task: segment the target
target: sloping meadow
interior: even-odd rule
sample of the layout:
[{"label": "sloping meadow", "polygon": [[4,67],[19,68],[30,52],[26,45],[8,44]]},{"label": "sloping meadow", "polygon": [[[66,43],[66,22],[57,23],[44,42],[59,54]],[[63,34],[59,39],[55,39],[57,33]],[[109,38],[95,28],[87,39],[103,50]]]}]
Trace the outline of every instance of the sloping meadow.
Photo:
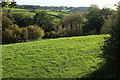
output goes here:
[{"label": "sloping meadow", "polygon": [[20,43],[5,45],[2,46],[2,64],[3,68],[2,75],[3,78],[80,78],[85,75],[87,75],[93,72],[98,69],[103,63],[104,65],[104,60],[105,59],[101,58],[102,52],[100,48],[101,45],[103,45],[103,43],[105,35],[94,35],[90,36],[72,37],[65,38],[51,39],[47,39],[45,40],[28,42]]}]

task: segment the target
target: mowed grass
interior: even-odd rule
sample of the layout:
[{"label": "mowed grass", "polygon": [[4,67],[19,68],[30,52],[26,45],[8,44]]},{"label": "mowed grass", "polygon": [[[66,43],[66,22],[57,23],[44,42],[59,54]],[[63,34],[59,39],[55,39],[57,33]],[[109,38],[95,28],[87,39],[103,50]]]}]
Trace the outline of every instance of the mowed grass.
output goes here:
[{"label": "mowed grass", "polygon": [[2,46],[2,68],[3,66],[2,77],[5,78],[80,78],[93,72],[98,69],[104,63],[104,59],[100,57],[102,54],[102,50],[101,52],[100,46],[103,45],[104,37],[106,35],[93,35],[91,36],[72,37],[65,38],[51,39],[36,41],[20,43],[5,45]]}]

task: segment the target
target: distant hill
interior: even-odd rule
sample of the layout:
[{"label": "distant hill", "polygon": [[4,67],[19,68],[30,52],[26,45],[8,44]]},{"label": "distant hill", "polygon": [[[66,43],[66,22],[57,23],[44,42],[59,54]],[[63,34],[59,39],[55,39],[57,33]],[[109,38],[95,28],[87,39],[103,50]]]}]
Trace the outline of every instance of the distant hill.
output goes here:
[{"label": "distant hill", "polygon": [[89,7],[74,7],[60,6],[61,7],[55,6],[43,6],[29,5],[17,5],[16,8],[27,9],[35,9],[48,10],[48,9],[54,11],[59,11],[66,10],[70,12],[83,12],[87,11]]}]

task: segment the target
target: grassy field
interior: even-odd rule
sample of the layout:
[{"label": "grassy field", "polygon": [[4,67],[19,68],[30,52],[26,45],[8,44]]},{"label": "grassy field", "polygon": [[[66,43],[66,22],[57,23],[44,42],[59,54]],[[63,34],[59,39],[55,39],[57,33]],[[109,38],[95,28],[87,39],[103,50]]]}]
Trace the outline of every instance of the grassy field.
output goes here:
[{"label": "grassy field", "polygon": [[[12,12],[19,13],[23,13],[24,12],[26,14],[32,14],[32,16],[36,14],[34,12],[30,12],[34,9],[23,9],[15,8],[11,8],[10,9],[14,11]],[[44,10],[36,9],[38,11],[45,11],[49,13],[47,14],[58,15],[58,14],[69,15],[65,13],[52,11],[48,10]],[[66,11],[68,10],[63,10]],[[5,9],[6,9],[6,8],[5,7]]]},{"label": "grassy field", "polygon": [[92,73],[98,69],[104,64],[104,59],[100,57],[103,54],[99,46],[103,44],[104,38],[103,40],[104,35],[94,35],[90,36],[72,37],[65,38],[51,39],[44,40],[20,43],[5,45],[2,46],[2,63],[3,68],[2,75],[3,78],[44,78],[82,78],[82,77]]},{"label": "grassy field", "polygon": [[[31,19],[35,14],[36,13],[32,12],[34,9],[25,9],[13,8],[5,8],[3,9],[2,7],[2,10],[6,9],[10,9],[13,10],[14,13],[24,13],[26,15],[31,16]],[[57,17],[59,14],[68,15],[73,13],[63,13],[66,11],[69,11],[67,10],[63,10],[65,11],[64,12],[60,12],[52,11],[48,9],[46,10],[35,9],[37,12],[38,11],[45,11],[49,14],[51,14],[54,18],[56,22],[56,20],[59,21],[61,19]]]}]

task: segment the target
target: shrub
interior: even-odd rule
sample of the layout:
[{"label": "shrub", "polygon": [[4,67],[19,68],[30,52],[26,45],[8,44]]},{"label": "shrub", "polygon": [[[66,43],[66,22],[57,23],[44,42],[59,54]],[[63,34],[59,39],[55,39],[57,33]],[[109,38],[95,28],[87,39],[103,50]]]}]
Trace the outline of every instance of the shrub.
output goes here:
[{"label": "shrub", "polygon": [[28,41],[28,29],[26,28],[19,28],[23,31],[21,31],[20,36],[21,42],[25,42]]},{"label": "shrub", "polygon": [[45,36],[43,37],[46,38],[56,38],[57,36],[56,32],[54,31],[50,31],[52,32],[46,32]]},{"label": "shrub", "polygon": [[5,44],[12,43],[12,40],[11,40],[13,33],[13,31],[9,29],[5,29],[5,31],[2,31],[2,44]]},{"label": "shrub", "polygon": [[23,28],[19,28],[19,26],[14,24],[12,26],[11,24],[8,28],[4,28],[6,29],[4,30],[2,36],[3,34],[2,40],[3,44],[14,43],[26,41],[28,40],[27,36],[28,34],[27,30]]},{"label": "shrub", "polygon": [[81,30],[82,26],[79,26],[79,25],[75,27],[74,26],[71,30],[71,27],[69,25],[66,27],[62,28],[62,26],[59,26],[56,32],[56,37],[65,37],[78,36],[82,35],[82,28]]},{"label": "shrub", "polygon": [[6,29],[1,33],[3,33],[2,36],[2,40],[3,44],[16,43],[21,42],[28,41],[28,30],[25,28],[19,28],[19,26],[14,24],[12,26],[11,24],[8,28],[4,28]]},{"label": "shrub", "polygon": [[27,27],[28,31],[28,38],[29,40],[33,40],[42,39],[42,38],[44,35],[44,30],[38,26],[36,25],[32,25]]}]

